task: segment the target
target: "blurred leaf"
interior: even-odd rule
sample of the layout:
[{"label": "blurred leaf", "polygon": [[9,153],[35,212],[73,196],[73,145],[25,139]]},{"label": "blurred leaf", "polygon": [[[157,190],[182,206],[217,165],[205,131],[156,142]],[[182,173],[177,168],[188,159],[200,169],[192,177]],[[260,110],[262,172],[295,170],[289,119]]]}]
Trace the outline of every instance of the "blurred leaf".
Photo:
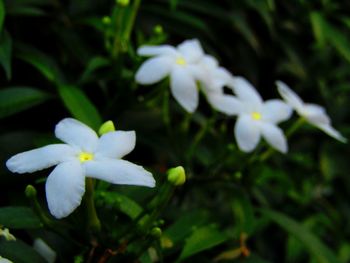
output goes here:
[{"label": "blurred leaf", "polygon": [[5,70],[6,76],[8,80],[11,79],[11,70],[12,50],[12,40],[10,34],[5,30],[1,31],[0,32],[0,63],[4,70]]},{"label": "blurred leaf", "polygon": [[14,241],[0,241],[0,255],[14,262],[19,263],[46,263],[47,261],[40,256],[33,248],[22,241],[18,240]]},{"label": "blurred leaf", "polygon": [[46,13],[40,6],[52,5],[53,4],[49,1],[45,0],[9,0],[5,2],[6,4],[6,10],[9,15],[28,16],[41,16],[46,15]]},{"label": "blurred leaf", "polygon": [[202,251],[210,248],[220,244],[224,242],[228,239],[227,235],[219,231],[216,227],[212,225],[208,225],[200,228],[194,231],[191,236],[186,239],[184,248],[181,253],[177,262],[181,262],[181,261]]},{"label": "blurred leaf", "polygon": [[231,202],[231,206],[233,211],[235,222],[235,229],[236,227],[238,232],[237,234],[244,232],[248,234],[249,235],[253,232],[255,225],[255,220],[253,208],[251,203],[247,196],[243,194],[239,195],[235,195]]},{"label": "blurred leaf", "polygon": [[83,91],[77,87],[72,85],[59,85],[58,90],[59,94],[63,102],[66,107],[75,118],[83,122],[91,127],[96,130],[99,128],[102,123],[101,117],[97,109]]},{"label": "blurred leaf", "polygon": [[13,114],[27,109],[37,105],[46,101],[50,98],[50,95],[37,89],[29,87],[11,87],[7,88],[0,89],[0,118],[2,118]]},{"label": "blurred leaf", "polygon": [[305,227],[294,220],[283,214],[278,212],[266,209],[260,209],[263,215],[276,223],[285,230],[291,235],[295,236],[309,251],[313,256],[320,263],[340,263],[340,262],[334,253],[325,245],[312,233]]},{"label": "blurred leaf", "polygon": [[2,225],[8,228],[16,229],[29,228],[39,228],[43,226],[37,217],[31,209],[27,207],[16,207],[12,206],[14,207],[1,207],[0,210],[0,225]]},{"label": "blurred leaf", "polygon": [[107,204],[117,209],[128,216],[132,219],[134,219],[138,217],[143,210],[143,208],[137,203],[135,201],[124,195],[116,192],[98,191],[96,191],[97,204]]},{"label": "blurred leaf", "polygon": [[325,47],[326,40],[326,36],[324,32],[324,20],[322,16],[319,12],[312,12],[310,15],[311,22],[314,35],[318,43],[321,48]]},{"label": "blurred leaf", "polygon": [[242,252],[242,249],[240,247],[225,251],[221,253],[217,256],[215,257],[214,262],[216,262],[226,260],[232,260],[237,258],[241,256]]},{"label": "blurred leaf", "polygon": [[194,212],[183,213],[185,214],[181,217],[177,218],[174,224],[169,227],[165,230],[164,235],[165,236],[170,239],[172,243],[176,243],[182,241],[189,235],[199,227],[204,224],[208,222],[208,213],[204,211],[192,211]]},{"label": "blurred leaf", "polygon": [[44,53],[32,47],[22,44],[18,44],[15,46],[17,50],[15,54],[17,57],[25,61],[33,66],[38,70],[50,81],[60,84],[63,82],[63,76],[56,63],[53,59]]},{"label": "blurred leaf", "polygon": [[5,8],[3,0],[0,0],[0,33],[2,33],[3,25],[5,17]]},{"label": "blurred leaf", "polygon": [[106,58],[104,57],[98,56],[93,58],[92,58],[89,62],[85,70],[80,79],[81,82],[85,82],[95,71],[103,67],[110,65],[110,61]]}]

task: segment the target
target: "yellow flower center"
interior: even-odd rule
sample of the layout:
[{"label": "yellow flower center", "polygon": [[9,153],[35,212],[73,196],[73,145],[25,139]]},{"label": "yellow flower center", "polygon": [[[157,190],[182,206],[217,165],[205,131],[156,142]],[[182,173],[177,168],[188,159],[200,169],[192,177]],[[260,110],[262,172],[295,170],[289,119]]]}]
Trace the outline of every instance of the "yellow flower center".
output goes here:
[{"label": "yellow flower center", "polygon": [[186,60],[184,58],[180,57],[176,59],[176,64],[183,66],[186,65]]},{"label": "yellow flower center", "polygon": [[263,117],[262,116],[259,112],[253,112],[251,115],[251,116],[253,119],[254,120],[259,120]]},{"label": "yellow flower center", "polygon": [[93,159],[94,157],[95,156],[91,153],[85,152],[81,152],[78,157],[80,161],[81,163],[82,161],[82,163]]}]

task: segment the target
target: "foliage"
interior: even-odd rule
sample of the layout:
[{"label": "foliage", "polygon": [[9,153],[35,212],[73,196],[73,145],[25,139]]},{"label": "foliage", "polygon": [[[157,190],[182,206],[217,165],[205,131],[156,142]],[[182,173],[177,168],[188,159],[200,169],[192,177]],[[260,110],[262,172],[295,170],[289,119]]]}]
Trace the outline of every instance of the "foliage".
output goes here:
[{"label": "foliage", "polygon": [[[198,38],[206,51],[214,56],[235,75],[242,75],[251,81],[266,99],[277,97],[275,79],[284,80],[305,99],[325,106],[335,126],[349,139],[350,135],[349,115],[350,91],[350,4],[343,1],[286,1],[264,0],[229,1],[195,0],[130,0],[128,6],[116,1],[4,0],[0,0],[0,175],[1,184],[0,203],[0,225],[10,228],[18,241],[0,240],[0,255],[16,262],[42,262],[42,258],[30,247],[36,237],[42,237],[57,253],[57,262],[130,262],[284,262],[333,263],[350,261],[350,203],[350,181],[348,170],[349,147],[335,141],[310,126],[304,126],[289,138],[289,152],[285,155],[274,152],[264,162],[258,157],[270,150],[263,142],[252,155],[239,152],[233,136],[233,119],[214,111],[202,98],[198,110],[192,115],[187,114],[169,95],[167,81],[151,86],[139,86],[134,79],[135,72],[144,60],[136,54],[136,49],[143,44],[177,44],[186,39]],[[48,171],[22,176],[10,174],[3,163],[13,154],[54,142],[52,132],[56,123],[66,116],[73,116],[97,130],[104,120],[113,120],[117,130],[135,130],[137,134],[136,150],[127,158],[144,166],[154,174],[158,185],[155,190],[126,186],[117,186],[96,180],[95,199],[98,213],[103,224],[101,233],[97,234],[87,229],[83,205],[65,220],[55,220],[47,214],[44,186]],[[170,167],[184,165],[187,180],[184,185],[175,187],[167,180],[166,172]],[[27,184],[33,184],[38,191],[36,200],[26,197],[24,190]]]}]

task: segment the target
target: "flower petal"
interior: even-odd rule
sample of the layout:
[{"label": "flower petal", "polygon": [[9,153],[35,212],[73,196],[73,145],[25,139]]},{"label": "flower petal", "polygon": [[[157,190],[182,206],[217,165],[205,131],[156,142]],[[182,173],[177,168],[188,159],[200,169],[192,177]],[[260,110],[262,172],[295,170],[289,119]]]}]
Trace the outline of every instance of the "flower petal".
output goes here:
[{"label": "flower petal", "polygon": [[93,152],[96,148],[98,140],[98,136],[91,128],[79,121],[75,119],[69,118],[65,118],[56,125],[55,132],[56,137],[69,145],[74,146],[81,150],[89,152]]},{"label": "flower petal", "polygon": [[232,80],[232,84],[234,93],[237,95],[238,99],[242,100],[256,106],[258,109],[262,103],[262,99],[260,95],[257,91],[245,78],[241,77],[234,77]]},{"label": "flower petal", "polygon": [[266,123],[262,123],[261,126],[261,130],[263,138],[274,148],[279,151],[283,153],[287,153],[288,149],[287,141],[282,130],[278,127],[272,124]]},{"label": "flower petal", "polygon": [[331,121],[324,108],[324,107],[321,106],[316,104],[307,103],[304,105],[302,117],[303,116],[312,124],[317,126],[318,125],[325,124],[323,125],[328,125],[332,122]]},{"label": "flower petal", "polygon": [[176,49],[172,46],[168,45],[160,45],[158,46],[142,46],[137,50],[137,54],[141,56],[157,56],[161,55],[170,56],[175,56],[177,53]]},{"label": "flower petal", "polygon": [[202,47],[200,43],[197,39],[193,39],[191,40],[186,40],[179,45],[177,47],[178,51],[182,54],[187,62],[190,63],[198,62],[198,60],[200,60],[204,54]]},{"label": "flower petal", "polygon": [[135,131],[116,131],[107,133],[100,137],[95,156],[97,158],[102,157],[106,157],[119,159],[129,153],[134,149],[136,141],[136,136]]},{"label": "flower petal", "polygon": [[141,166],[132,163],[124,160],[104,159],[105,160],[93,161],[85,162],[84,165],[86,169],[86,176],[95,178],[103,180],[113,184],[136,185],[151,187],[155,187],[155,181],[151,173],[147,171]]},{"label": "flower petal", "polygon": [[248,116],[240,116],[237,121],[235,125],[234,131],[236,140],[240,149],[245,152],[250,152],[254,150],[260,140],[260,130],[259,125],[258,125]]},{"label": "flower petal", "polygon": [[66,144],[54,144],[17,154],[10,158],[6,163],[7,168],[12,172],[19,173],[29,173],[41,170],[58,164],[59,163],[69,160],[75,156],[76,152],[72,147]]},{"label": "flower petal", "polygon": [[85,191],[85,179],[82,168],[81,164],[77,161],[70,161],[59,164],[51,173],[47,179],[46,184],[46,195],[49,209],[52,215],[57,218],[62,218],[67,216],[71,213],[80,205],[83,195]]},{"label": "flower petal", "polygon": [[175,67],[171,74],[171,81],[170,86],[172,94],[177,101],[186,111],[191,113],[197,108],[198,104],[198,97],[199,97],[196,83],[194,79],[185,69],[187,68]]},{"label": "flower petal", "polygon": [[278,91],[282,98],[292,107],[300,114],[303,114],[300,112],[302,112],[304,105],[304,103],[298,95],[283,82],[281,81],[276,81],[276,84],[278,88]]},{"label": "flower petal", "polygon": [[242,103],[235,97],[231,95],[226,95],[218,93],[209,93],[207,96],[208,101],[214,109],[218,110],[218,111],[226,114],[231,116],[232,115],[236,115],[240,113],[242,109]]},{"label": "flower petal", "polygon": [[329,124],[318,124],[316,126],[330,136],[343,143],[347,143],[347,139],[338,131]]},{"label": "flower petal", "polygon": [[265,102],[262,109],[262,113],[264,120],[275,124],[288,119],[291,117],[293,110],[292,112],[292,107],[285,103],[281,100],[277,99],[272,99],[274,100],[269,100]]},{"label": "flower petal", "polygon": [[159,56],[161,57],[157,57],[146,60],[140,67],[137,72],[135,76],[136,82],[145,85],[153,84],[168,76],[174,64],[174,62],[171,58],[163,56]]}]

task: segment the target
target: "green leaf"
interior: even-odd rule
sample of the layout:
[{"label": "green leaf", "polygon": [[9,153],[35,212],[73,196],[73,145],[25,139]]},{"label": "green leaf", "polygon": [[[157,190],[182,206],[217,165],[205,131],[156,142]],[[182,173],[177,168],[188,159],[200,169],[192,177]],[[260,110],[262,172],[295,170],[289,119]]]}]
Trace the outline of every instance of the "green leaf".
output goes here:
[{"label": "green leaf", "polygon": [[46,263],[46,259],[45,261],[33,248],[22,241],[21,240],[18,240],[14,241],[0,241],[0,255],[14,262],[19,263],[29,263],[27,262],[34,263]]},{"label": "green leaf", "polygon": [[61,84],[63,81],[63,76],[55,61],[50,57],[44,53],[32,47],[22,44],[16,44],[16,51],[15,55],[19,58],[35,67],[38,70],[50,81],[54,82],[57,84]]},{"label": "green leaf", "polygon": [[143,208],[137,203],[135,201],[124,195],[116,192],[100,191],[96,191],[97,204],[100,205],[107,204],[117,209],[128,216],[132,219],[136,218],[140,215],[143,210]]},{"label": "green leaf", "polygon": [[326,38],[323,27],[324,27],[324,20],[322,16],[319,12],[313,12],[310,14],[310,18],[314,35],[320,47],[324,47],[325,46]]},{"label": "green leaf", "polygon": [[10,206],[12,207],[1,207],[0,210],[0,225],[2,225],[8,228],[14,229],[31,228],[40,228],[42,225],[38,218],[30,208],[26,207],[14,206]]},{"label": "green leaf", "polygon": [[37,89],[29,87],[7,87],[9,88],[0,89],[0,118],[2,118],[30,108],[46,101],[50,98],[50,95]]},{"label": "green leaf", "polygon": [[5,8],[3,0],[0,0],[0,33],[2,32],[4,20],[5,18]]},{"label": "green leaf", "polygon": [[6,76],[8,80],[11,79],[11,70],[12,50],[12,40],[10,34],[5,30],[0,32],[0,63],[4,70],[5,70]]},{"label": "green leaf", "polygon": [[66,107],[74,117],[83,122],[91,127],[96,130],[99,128],[102,123],[102,120],[100,115],[96,108],[90,100],[85,94],[82,90],[75,86],[71,85],[59,85],[58,90],[59,94],[63,102]]},{"label": "green leaf", "polygon": [[200,228],[194,231],[190,237],[186,239],[185,245],[183,249],[177,262],[181,262],[181,261],[202,251],[211,248],[224,242],[228,239],[227,235],[221,232],[213,225],[209,225]]},{"label": "green leaf", "polygon": [[298,239],[308,250],[319,263],[340,263],[340,262],[334,253],[324,244],[319,240],[317,236],[310,232],[309,229],[300,224],[291,218],[281,213],[274,211],[266,209],[260,209],[263,215],[276,223],[285,230],[291,235]]},{"label": "green leaf", "polygon": [[98,56],[93,58],[89,61],[89,62],[85,70],[80,79],[81,82],[85,82],[95,71],[103,67],[110,65],[110,61],[107,58]]}]

